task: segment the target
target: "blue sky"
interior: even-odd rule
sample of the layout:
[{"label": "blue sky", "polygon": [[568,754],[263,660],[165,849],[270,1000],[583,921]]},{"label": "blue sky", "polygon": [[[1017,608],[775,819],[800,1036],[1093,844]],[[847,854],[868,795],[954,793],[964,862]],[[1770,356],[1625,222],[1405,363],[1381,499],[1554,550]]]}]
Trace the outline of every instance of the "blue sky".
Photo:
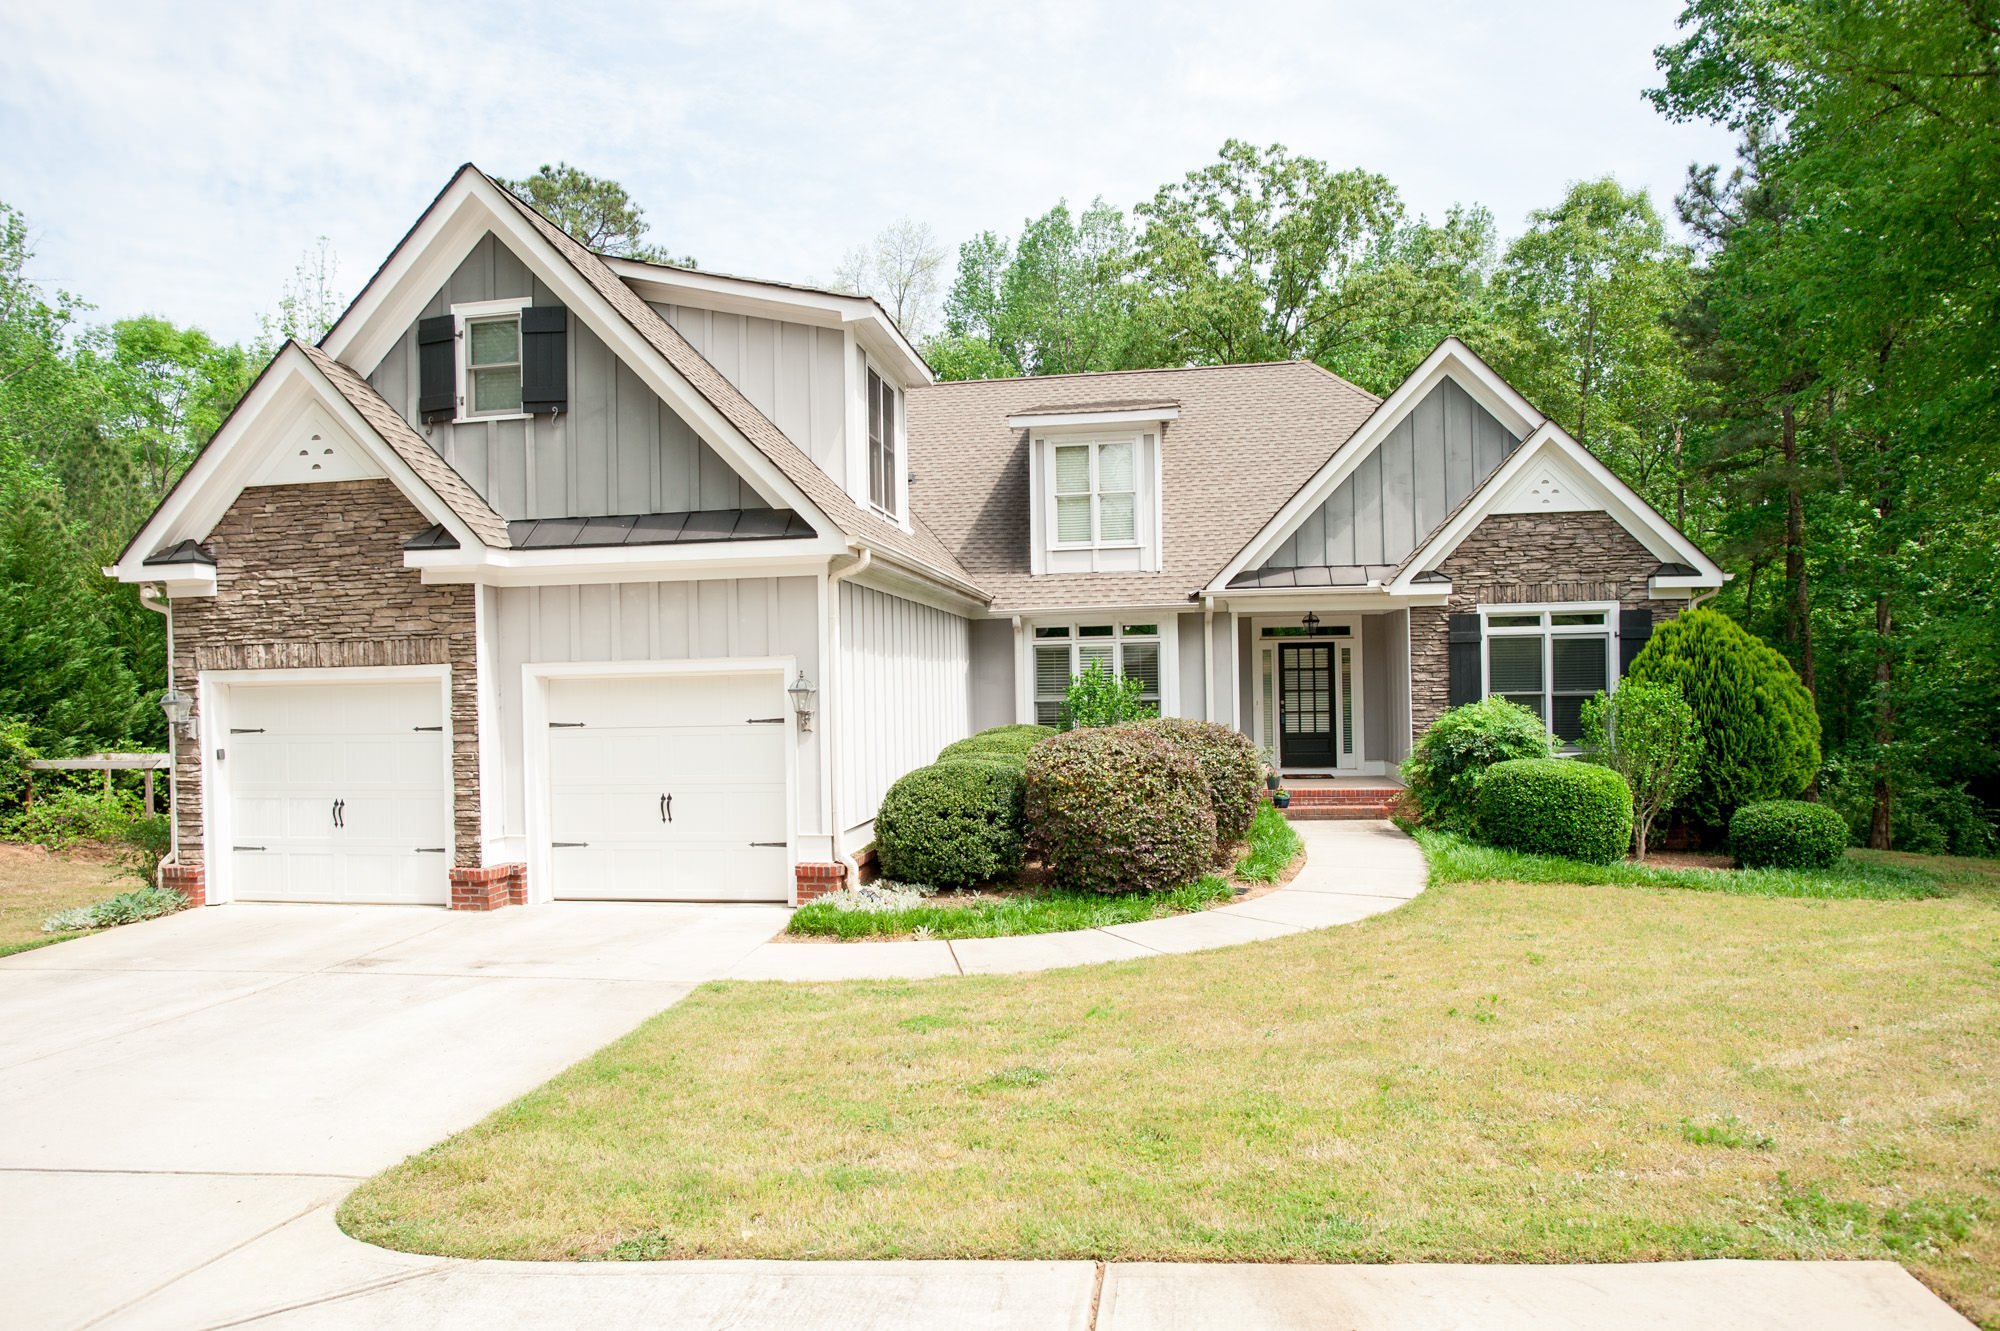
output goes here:
[{"label": "blue sky", "polygon": [[31,274],[94,301],[104,319],[151,311],[232,338],[248,337],[315,236],[330,236],[347,294],[363,282],[462,160],[513,175],[558,158],[623,181],[647,210],[657,239],[722,271],[799,280],[830,277],[843,252],[900,215],[930,223],[949,247],[984,227],[1010,232],[1063,197],[1129,205],[1208,160],[1231,135],[1388,174],[1412,210],[1436,216],[1454,201],[1486,203],[1509,236],[1574,179],[1608,172],[1649,189],[1666,212],[1690,162],[1729,159],[1726,134],[1662,121],[1640,95],[1654,80],[1651,48],[1672,37],[1679,4],[1657,0],[1330,4],[1026,3],[955,7],[870,3],[467,6],[41,3],[0,8],[0,198],[29,214],[38,252]]}]

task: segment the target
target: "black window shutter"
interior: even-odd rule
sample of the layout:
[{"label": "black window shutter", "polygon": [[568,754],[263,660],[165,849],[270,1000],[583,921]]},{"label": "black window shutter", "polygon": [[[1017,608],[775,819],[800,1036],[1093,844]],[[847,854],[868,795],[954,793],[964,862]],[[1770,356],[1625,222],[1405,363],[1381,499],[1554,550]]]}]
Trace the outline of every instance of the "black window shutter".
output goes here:
[{"label": "black window shutter", "polygon": [[567,410],[567,308],[560,305],[526,307],[521,312],[523,410],[530,413],[552,413]]},{"label": "black window shutter", "polygon": [[1483,693],[1481,678],[1481,622],[1478,613],[1448,615],[1448,705],[1454,707],[1479,700]]},{"label": "black window shutter", "polygon": [[417,327],[417,339],[419,355],[419,390],[418,413],[424,423],[452,419],[456,414],[456,361],[454,349],[455,321],[449,314],[420,320]]},{"label": "black window shutter", "polygon": [[1623,678],[1628,672],[1633,660],[1646,645],[1653,631],[1653,613],[1650,608],[1622,609],[1619,615],[1620,648],[1619,677]]}]

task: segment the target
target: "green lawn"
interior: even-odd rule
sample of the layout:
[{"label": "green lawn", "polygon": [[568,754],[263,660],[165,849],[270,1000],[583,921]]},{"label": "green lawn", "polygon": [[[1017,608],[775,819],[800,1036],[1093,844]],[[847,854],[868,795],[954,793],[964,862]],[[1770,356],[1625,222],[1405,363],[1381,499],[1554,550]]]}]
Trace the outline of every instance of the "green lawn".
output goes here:
[{"label": "green lawn", "polygon": [[[1219,873],[1167,893],[1110,895],[1042,889],[1013,892],[957,892],[940,894],[913,908],[876,911],[847,910],[827,901],[809,903],[794,912],[787,929],[794,934],[848,939],[908,937],[923,930],[922,936],[946,939],[992,937],[1100,928],[1201,910],[1231,900],[1236,892]],[[1276,882],[1303,848],[1299,836],[1279,812],[1265,804],[1258,813],[1233,876],[1242,882]]]},{"label": "green lawn", "polygon": [[60,910],[99,902],[132,885],[115,863],[105,862],[107,856],[95,852],[73,858],[45,853],[36,848],[0,843],[0,957],[81,936],[77,934],[44,934],[40,927],[43,920]]},{"label": "green lawn", "polygon": [[895,983],[711,985],[484,1122],[362,1186],[340,1209],[349,1233],[389,1247],[480,1258],[1059,1258],[1284,1261],[1600,1261],[1727,1257],[1894,1258],[1989,1327],[2000,1318],[2000,878],[1972,863],[1944,867],[1923,896],[1836,899],[1557,882],[1439,882],[1410,905],[1357,924],[1218,951],[1019,976]]}]

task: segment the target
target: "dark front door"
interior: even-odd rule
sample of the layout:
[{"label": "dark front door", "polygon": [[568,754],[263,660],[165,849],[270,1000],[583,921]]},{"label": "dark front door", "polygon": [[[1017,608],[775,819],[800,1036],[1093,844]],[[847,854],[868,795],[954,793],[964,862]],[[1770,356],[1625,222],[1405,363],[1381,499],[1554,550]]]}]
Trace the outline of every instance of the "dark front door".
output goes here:
[{"label": "dark front door", "polygon": [[1279,646],[1280,762],[1285,767],[1333,766],[1336,761],[1333,644],[1290,643]]}]

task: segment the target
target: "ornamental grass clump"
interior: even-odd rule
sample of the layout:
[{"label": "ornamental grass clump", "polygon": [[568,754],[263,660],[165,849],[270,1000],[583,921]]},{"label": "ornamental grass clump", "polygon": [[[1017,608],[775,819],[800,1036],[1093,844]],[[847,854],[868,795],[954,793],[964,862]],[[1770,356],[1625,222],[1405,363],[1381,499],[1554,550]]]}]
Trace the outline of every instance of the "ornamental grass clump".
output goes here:
[{"label": "ornamental grass clump", "polygon": [[1024,811],[1029,851],[1043,863],[1052,887],[1103,893],[1162,891],[1180,888],[1205,874],[1216,850],[1216,823],[1201,765],[1188,751],[1161,735],[1139,727],[1123,726],[1070,731],[1037,746],[1027,761]]},{"label": "ornamental grass clump", "polygon": [[1244,840],[1259,807],[1264,786],[1264,763],[1254,743],[1241,732],[1219,723],[1164,716],[1136,723],[1136,727],[1165,737],[1192,755],[1202,770],[1216,824],[1216,839],[1219,851],[1226,851]]}]

